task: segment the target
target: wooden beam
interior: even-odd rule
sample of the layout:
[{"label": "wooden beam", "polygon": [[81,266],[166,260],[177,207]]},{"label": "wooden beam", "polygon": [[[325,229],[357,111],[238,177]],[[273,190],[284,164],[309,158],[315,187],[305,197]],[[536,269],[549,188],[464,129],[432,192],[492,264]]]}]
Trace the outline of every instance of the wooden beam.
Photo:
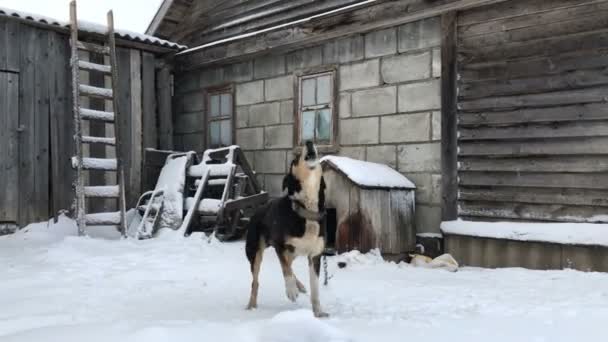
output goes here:
[{"label": "wooden beam", "polygon": [[165,17],[172,5],[174,1],[172,0],[163,0],[156,13],[145,32],[146,34],[151,35],[155,35],[156,31]]},{"label": "wooden beam", "polygon": [[160,148],[166,150],[174,149],[173,142],[172,104],[171,77],[170,69],[168,67],[164,67],[158,70],[156,87],[157,87],[158,112],[159,124],[159,140]]},{"label": "wooden beam", "polygon": [[456,219],[458,215],[457,197],[458,191],[457,150],[458,152],[457,125],[457,80],[456,57],[457,51],[456,22],[457,15],[454,11],[442,15],[441,22],[442,37],[441,40],[441,63],[442,67],[441,78],[441,125],[442,177],[442,220],[446,221]]},{"label": "wooden beam", "polygon": [[177,55],[177,65],[183,70],[205,67],[215,64],[232,62],[247,59],[267,52],[272,49],[276,53],[284,52],[322,43],[329,40],[358,33],[381,29],[440,15],[449,12],[502,2],[507,0],[443,0],[433,1],[431,5],[427,0],[394,0],[384,1],[379,4],[342,12],[291,26],[245,37],[215,45],[187,50]]}]

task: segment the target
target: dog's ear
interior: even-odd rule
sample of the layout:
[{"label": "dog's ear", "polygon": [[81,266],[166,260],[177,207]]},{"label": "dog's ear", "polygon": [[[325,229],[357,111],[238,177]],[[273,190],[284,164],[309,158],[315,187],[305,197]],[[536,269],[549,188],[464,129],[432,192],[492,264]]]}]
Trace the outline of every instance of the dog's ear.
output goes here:
[{"label": "dog's ear", "polygon": [[301,186],[300,182],[293,174],[289,173],[283,178],[282,190],[284,191],[286,188],[288,192],[288,195],[293,195],[293,194],[301,191]]}]

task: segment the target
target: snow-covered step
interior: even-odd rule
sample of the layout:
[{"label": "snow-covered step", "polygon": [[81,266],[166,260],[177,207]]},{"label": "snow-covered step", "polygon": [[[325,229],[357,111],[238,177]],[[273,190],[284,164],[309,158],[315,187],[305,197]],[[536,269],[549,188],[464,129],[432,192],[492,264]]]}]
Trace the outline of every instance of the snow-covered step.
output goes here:
[{"label": "snow-covered step", "polygon": [[120,225],[120,212],[107,212],[103,213],[85,214],[85,221],[87,225]]},{"label": "snow-covered step", "polygon": [[113,97],[113,93],[112,89],[92,86],[90,85],[85,85],[81,84],[80,86],[79,84],[79,91],[81,96],[89,96],[102,99],[111,100]]},{"label": "snow-covered step", "polygon": [[[89,170],[95,170],[116,171],[117,169],[117,159],[97,158],[87,158],[82,159],[83,164],[83,168]],[[78,159],[75,155],[72,159],[72,165],[75,169],[78,165]]]},{"label": "snow-covered step", "polygon": [[92,120],[97,120],[101,121],[112,122],[115,120],[115,116],[113,112],[109,112],[96,110],[85,108],[80,107],[79,110],[80,114],[83,119]]},{"label": "snow-covered step", "polygon": [[119,185],[112,185],[108,186],[84,186],[84,193],[86,197],[97,198],[118,198],[119,194]]},{"label": "snow-covered step", "polygon": [[[202,214],[217,214],[221,206],[221,200],[217,199],[203,198],[199,203],[198,212]],[[189,210],[193,207],[194,203],[194,197],[188,197],[185,201],[185,210]]]},{"label": "snow-covered step", "polygon": [[108,55],[110,54],[110,50],[108,46],[104,46],[80,41],[77,41],[77,47],[79,50],[83,50],[96,53]]},{"label": "snow-covered step", "polygon": [[[207,184],[211,186],[224,186],[228,180],[225,178],[222,179],[213,179],[208,181]],[[198,187],[200,183],[201,180],[199,179],[198,178],[195,182],[195,187]]]},{"label": "snow-covered step", "polygon": [[214,177],[223,176],[227,177],[230,173],[234,164],[230,163],[218,164],[206,164],[202,163],[200,164],[191,166],[188,170],[188,176],[195,177],[202,177],[206,170],[209,169],[210,171],[209,177]]},{"label": "snow-covered step", "polygon": [[111,74],[111,66],[107,65],[100,64],[88,62],[87,61],[79,60],[78,63],[79,68],[85,70],[90,71],[94,71],[106,74]]},{"label": "snow-covered step", "polygon": [[99,144],[112,145],[116,145],[116,139],[112,137],[102,137],[86,136],[82,136],[82,143],[91,144]]}]

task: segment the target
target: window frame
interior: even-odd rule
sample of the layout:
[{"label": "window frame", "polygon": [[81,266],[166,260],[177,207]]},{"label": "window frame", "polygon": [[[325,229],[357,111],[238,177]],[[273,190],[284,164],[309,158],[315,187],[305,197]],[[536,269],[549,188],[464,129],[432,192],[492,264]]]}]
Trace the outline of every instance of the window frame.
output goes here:
[{"label": "window frame", "polygon": [[302,114],[305,107],[301,105],[302,101],[303,91],[302,83],[304,79],[317,78],[326,75],[330,75],[330,79],[333,83],[329,88],[331,91],[328,105],[331,110],[331,122],[330,139],[328,143],[315,143],[320,153],[336,153],[339,149],[338,140],[339,142],[339,109],[338,107],[339,91],[337,75],[337,67],[333,65],[307,69],[294,72],[294,137],[294,151],[300,150],[302,144],[301,137]]},{"label": "window frame", "polygon": [[[211,140],[211,122],[216,121],[222,121],[228,119],[230,120],[230,124],[231,140],[229,146],[234,145],[235,143],[236,126],[235,122],[236,112],[236,105],[234,88],[234,84],[225,84],[220,86],[210,87],[205,89],[205,114],[204,118],[205,122],[205,149],[214,148],[220,148],[218,147],[212,147]],[[227,94],[228,92],[231,96],[232,101],[230,103],[232,108],[230,116],[225,116],[211,117],[211,97],[216,95]],[[220,107],[221,105],[221,98],[220,100]]]}]

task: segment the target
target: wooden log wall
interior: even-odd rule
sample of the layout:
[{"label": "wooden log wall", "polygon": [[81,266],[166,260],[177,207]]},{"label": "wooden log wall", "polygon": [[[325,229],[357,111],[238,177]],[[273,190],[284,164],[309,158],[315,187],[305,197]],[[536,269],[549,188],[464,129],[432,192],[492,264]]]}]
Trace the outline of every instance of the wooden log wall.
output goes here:
[{"label": "wooden log wall", "polygon": [[458,136],[459,216],[471,219],[496,220],[528,220],[590,222],[608,222],[608,78],[608,1],[574,0],[515,0],[460,13],[457,20],[458,70]]},{"label": "wooden log wall", "polygon": [[[0,127],[0,222],[12,222],[22,226],[32,222],[47,220],[61,210],[71,210],[74,194],[72,186],[75,174],[70,165],[70,157],[74,154],[69,35],[64,32],[51,29],[10,18],[0,17]],[[129,204],[134,204],[141,192],[141,173],[144,147],[157,148],[156,113],[155,57],[151,53],[130,48],[123,47],[118,50],[119,56],[128,56],[118,61],[121,84],[118,91],[127,143],[122,145],[130,150],[125,152],[127,167]],[[105,130],[103,124],[88,128],[98,134],[103,134]],[[89,149],[97,157],[105,157],[105,149]],[[93,77],[92,82],[102,85],[105,80]],[[103,110],[104,103],[92,104]],[[145,129],[145,140],[142,133]]]},{"label": "wooden log wall", "polygon": [[[178,41],[189,46],[196,46],[246,33],[252,32],[289,22],[357,3],[362,0],[326,0],[322,1],[308,0],[293,0],[289,1],[277,0],[229,0],[225,1],[204,0],[192,2],[183,14],[185,18],[175,27],[170,37],[174,41]],[[178,3],[172,7],[183,8],[183,4]]]}]

